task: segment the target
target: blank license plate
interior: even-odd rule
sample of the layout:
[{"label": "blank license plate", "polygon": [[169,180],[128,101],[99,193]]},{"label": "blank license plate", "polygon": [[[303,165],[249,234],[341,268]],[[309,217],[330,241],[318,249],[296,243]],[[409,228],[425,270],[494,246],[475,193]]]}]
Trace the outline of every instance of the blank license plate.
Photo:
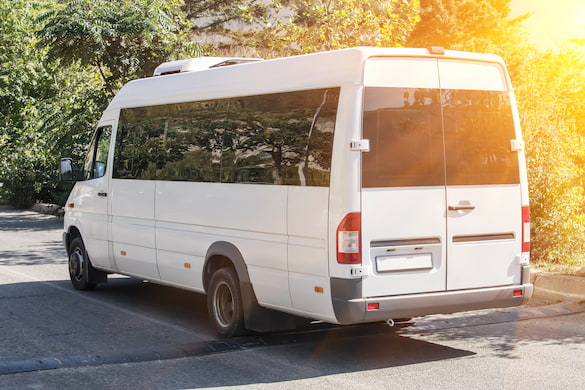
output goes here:
[{"label": "blank license plate", "polygon": [[377,267],[377,272],[407,271],[405,270],[417,270],[432,269],[432,256],[429,252],[428,254],[423,254],[395,256],[380,256],[376,257]]}]

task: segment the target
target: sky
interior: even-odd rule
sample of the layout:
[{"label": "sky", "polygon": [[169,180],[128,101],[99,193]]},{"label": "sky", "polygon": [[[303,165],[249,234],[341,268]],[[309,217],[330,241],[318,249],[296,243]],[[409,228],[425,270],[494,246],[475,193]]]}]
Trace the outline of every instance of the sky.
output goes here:
[{"label": "sky", "polygon": [[531,40],[546,49],[558,47],[565,43],[571,38],[585,39],[585,0],[511,0],[512,17],[528,13],[534,13],[525,23],[530,35]]}]

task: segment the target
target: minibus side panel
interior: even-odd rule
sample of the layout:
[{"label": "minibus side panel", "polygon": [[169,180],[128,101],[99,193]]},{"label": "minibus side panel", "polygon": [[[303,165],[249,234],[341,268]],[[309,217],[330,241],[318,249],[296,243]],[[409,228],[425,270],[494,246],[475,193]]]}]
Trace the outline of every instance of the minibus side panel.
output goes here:
[{"label": "minibus side panel", "polygon": [[360,180],[361,174],[360,163],[362,151],[351,151],[350,145],[351,141],[361,139],[362,116],[361,111],[363,95],[363,85],[351,85],[342,87],[339,103],[333,147],[330,186],[328,225],[329,233],[328,237],[329,273],[330,277],[346,278],[351,277],[350,269],[347,265],[338,263],[336,257],[336,231],[339,224],[348,212],[359,212],[361,208],[361,186]]},{"label": "minibus side panel", "polygon": [[288,224],[288,265],[291,299],[295,310],[316,315],[332,316],[328,273],[327,250],[327,239],[329,191],[329,187],[309,187],[289,186],[288,191]]},{"label": "minibus side panel", "polygon": [[156,181],[156,211],[157,227],[156,232],[157,254],[161,275],[165,281],[201,290],[203,261],[208,248],[216,241],[226,241],[232,243],[240,252],[245,261],[259,303],[276,307],[290,308],[292,306],[288,289],[288,278],[286,252],[287,243],[286,230],[286,210],[287,188],[282,186],[218,183],[191,183],[164,181]]},{"label": "minibus side panel", "polygon": [[151,280],[160,280],[156,262],[154,214],[154,189],[156,184],[152,181],[127,179],[112,179],[112,195],[111,199],[112,219],[112,230],[114,258],[119,272]]}]

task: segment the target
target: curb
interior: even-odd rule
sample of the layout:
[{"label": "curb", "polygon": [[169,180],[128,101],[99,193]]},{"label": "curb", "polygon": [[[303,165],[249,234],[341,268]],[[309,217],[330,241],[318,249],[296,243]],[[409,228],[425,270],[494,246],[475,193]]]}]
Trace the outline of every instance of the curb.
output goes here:
[{"label": "curb", "polygon": [[559,302],[564,301],[581,302],[585,302],[585,277],[552,274],[536,272],[531,274],[531,281],[534,286],[534,290],[532,299],[538,299],[548,301],[554,301]]}]

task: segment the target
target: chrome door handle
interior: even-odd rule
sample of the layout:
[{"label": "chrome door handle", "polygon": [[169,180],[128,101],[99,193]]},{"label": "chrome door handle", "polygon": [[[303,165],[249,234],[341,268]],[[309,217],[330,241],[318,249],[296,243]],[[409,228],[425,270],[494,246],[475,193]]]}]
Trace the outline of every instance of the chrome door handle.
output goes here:
[{"label": "chrome door handle", "polygon": [[105,192],[98,192],[97,195],[101,197],[107,197],[107,193]]},{"label": "chrome door handle", "polygon": [[468,210],[474,210],[475,208],[475,206],[467,205],[463,205],[461,206],[448,206],[448,210],[451,211]]}]

